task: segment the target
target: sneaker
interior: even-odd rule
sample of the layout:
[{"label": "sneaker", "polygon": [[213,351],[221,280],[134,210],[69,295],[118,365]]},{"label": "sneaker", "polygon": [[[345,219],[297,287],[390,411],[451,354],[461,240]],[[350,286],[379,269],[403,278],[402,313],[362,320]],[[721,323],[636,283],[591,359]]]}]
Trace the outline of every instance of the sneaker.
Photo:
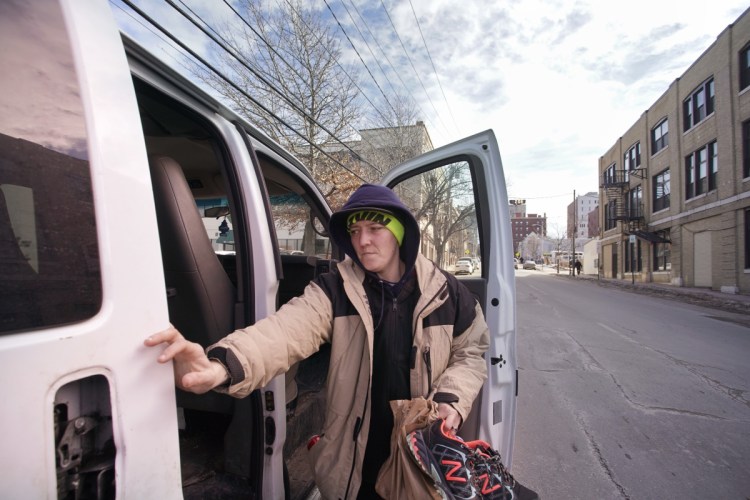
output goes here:
[{"label": "sneaker", "polygon": [[426,428],[413,431],[406,436],[408,447],[413,457],[422,470],[432,478],[439,492],[443,498],[460,500],[481,498],[475,486],[475,481],[473,475],[473,458],[476,453],[461,440],[450,435],[444,428],[444,420],[439,419]]},{"label": "sneaker", "polygon": [[500,454],[484,441],[478,440],[465,443],[478,455],[473,462],[478,489],[483,498],[494,500],[539,500],[538,493],[520,484],[507,470],[501,460]]},{"label": "sneaker", "polygon": [[494,500],[517,500],[514,494],[513,487],[515,482],[513,478],[505,468],[500,459],[500,455],[494,450],[484,441],[473,441],[466,443],[467,447],[473,450],[474,455],[473,465],[474,479],[477,490],[483,499]]}]

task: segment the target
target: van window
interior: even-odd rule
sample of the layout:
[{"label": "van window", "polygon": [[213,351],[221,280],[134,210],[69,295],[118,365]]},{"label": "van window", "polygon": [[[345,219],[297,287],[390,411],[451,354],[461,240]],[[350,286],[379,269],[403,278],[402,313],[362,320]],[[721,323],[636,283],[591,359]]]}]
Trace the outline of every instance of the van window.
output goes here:
[{"label": "van window", "polygon": [[322,258],[331,258],[331,247],[328,237],[324,236],[325,228],[318,218],[314,217],[314,212],[302,196],[292,192],[269,195],[280,253],[284,255],[301,255],[316,256]]},{"label": "van window", "polygon": [[[422,229],[421,240],[421,252],[443,269],[462,278],[482,277],[481,259],[482,247],[480,239],[481,235],[470,160],[458,160],[447,164],[437,166],[403,182],[395,187],[396,191],[415,215]],[[470,259],[471,267],[468,271],[464,268],[456,266],[459,259]]]},{"label": "van window", "polygon": [[100,309],[102,294],[96,228],[83,108],[75,73],[73,58],[60,8],[55,2],[3,2],[0,21],[0,65],[4,71],[0,83],[0,334],[77,322],[92,317]]}]

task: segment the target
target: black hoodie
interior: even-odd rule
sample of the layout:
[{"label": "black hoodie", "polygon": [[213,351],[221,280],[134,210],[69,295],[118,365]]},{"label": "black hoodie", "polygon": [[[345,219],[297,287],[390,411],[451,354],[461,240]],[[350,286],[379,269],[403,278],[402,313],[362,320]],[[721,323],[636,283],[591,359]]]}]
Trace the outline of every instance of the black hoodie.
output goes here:
[{"label": "black hoodie", "polygon": [[408,207],[404,204],[392,190],[384,186],[369,184],[362,184],[350,197],[343,207],[332,215],[329,224],[329,234],[334,243],[364,269],[353,248],[346,224],[347,217],[352,213],[365,209],[377,210],[394,215],[404,227],[404,236],[400,250],[400,257],[406,266],[404,276],[408,276],[413,268],[419,251],[420,231],[418,224]]}]

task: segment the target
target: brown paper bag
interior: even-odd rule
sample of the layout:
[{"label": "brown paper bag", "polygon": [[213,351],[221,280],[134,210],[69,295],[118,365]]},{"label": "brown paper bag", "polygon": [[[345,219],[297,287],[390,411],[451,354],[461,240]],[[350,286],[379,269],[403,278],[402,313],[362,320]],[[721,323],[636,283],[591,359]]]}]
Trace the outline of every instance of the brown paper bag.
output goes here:
[{"label": "brown paper bag", "polygon": [[417,429],[426,427],[438,418],[437,403],[420,397],[410,400],[399,400],[390,402],[392,411],[394,415],[394,426],[391,438],[391,454],[379,472],[376,484],[376,492],[385,499],[426,499],[430,498],[437,500],[441,498],[435,487],[432,479],[422,471],[411,455],[406,439],[407,434]]}]

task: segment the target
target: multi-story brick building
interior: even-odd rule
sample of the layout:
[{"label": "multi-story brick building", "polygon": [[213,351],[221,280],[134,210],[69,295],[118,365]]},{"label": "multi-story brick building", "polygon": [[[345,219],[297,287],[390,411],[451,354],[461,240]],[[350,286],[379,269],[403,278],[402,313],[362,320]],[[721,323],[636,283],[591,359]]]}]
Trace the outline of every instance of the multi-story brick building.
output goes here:
[{"label": "multi-story brick building", "polygon": [[547,222],[546,213],[544,216],[535,214],[531,214],[525,215],[525,209],[523,214],[518,214],[511,217],[511,226],[513,237],[513,244],[514,254],[519,252],[519,244],[529,235],[533,232],[543,239],[547,236]]},{"label": "multi-story brick building", "polygon": [[599,215],[602,235],[599,263],[603,276],[669,283],[681,286],[706,287],[731,293],[750,293],[750,9],[719,35],[714,43],[642,115],[599,160],[600,188]]}]

